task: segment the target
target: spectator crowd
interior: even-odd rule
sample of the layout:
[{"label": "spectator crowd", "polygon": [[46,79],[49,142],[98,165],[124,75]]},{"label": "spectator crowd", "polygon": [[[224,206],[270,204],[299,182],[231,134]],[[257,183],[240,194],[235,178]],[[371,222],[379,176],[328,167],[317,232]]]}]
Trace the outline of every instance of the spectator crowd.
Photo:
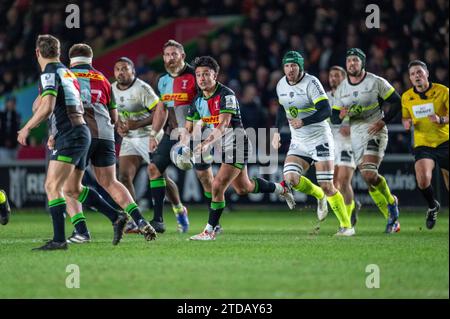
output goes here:
[{"label": "spectator crowd", "polygon": [[[214,37],[202,36],[196,41],[195,56],[211,55],[217,59],[221,67],[220,81],[236,91],[240,101],[245,127],[272,127],[278,107],[275,89],[276,83],[282,77],[281,58],[286,50],[298,50],[304,55],[306,72],[317,75],[326,88],[328,84],[327,72],[332,65],[344,66],[346,48],[361,47],[367,53],[367,70],[388,79],[400,94],[410,87],[407,71],[407,63],[414,59],[424,60],[429,66],[431,80],[449,86],[448,64],[449,60],[449,4],[447,0],[378,0],[351,0],[347,1],[331,0],[224,0],[220,1],[204,0],[190,1],[172,0],[130,0],[125,2],[117,0],[108,1],[94,0],[70,2],[79,5],[81,12],[81,29],[66,29],[65,24],[65,3],[26,0],[0,1],[0,20],[6,22],[6,27],[0,28],[0,96],[8,94],[13,90],[35,82],[39,73],[34,58],[34,48],[36,35],[49,32],[62,40],[62,51],[66,52],[72,43],[85,42],[92,46],[95,54],[127,38],[168,18],[238,14],[245,16],[242,23],[219,31]],[[154,87],[158,74],[150,69],[144,55],[136,63],[138,75]],[[376,3],[380,9],[380,27],[371,29],[366,26],[366,5]],[[392,137],[388,151],[405,152],[410,151],[410,139],[404,134],[397,134]],[[187,61],[191,61],[194,56],[188,56]]]}]

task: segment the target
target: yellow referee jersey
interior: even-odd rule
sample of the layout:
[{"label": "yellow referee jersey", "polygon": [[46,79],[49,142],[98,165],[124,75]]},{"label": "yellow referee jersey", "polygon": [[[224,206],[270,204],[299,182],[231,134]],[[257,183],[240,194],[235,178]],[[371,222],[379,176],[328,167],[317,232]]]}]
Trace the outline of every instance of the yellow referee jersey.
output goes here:
[{"label": "yellow referee jersey", "polygon": [[449,113],[449,88],[443,85],[435,83],[430,83],[430,86],[427,91],[419,94],[412,88],[403,93],[402,98],[402,118],[411,118],[414,126],[414,147],[423,146],[432,147],[436,147],[444,142],[449,140],[449,124],[439,124],[431,122],[428,117],[430,115],[435,114],[439,116],[447,116]]}]

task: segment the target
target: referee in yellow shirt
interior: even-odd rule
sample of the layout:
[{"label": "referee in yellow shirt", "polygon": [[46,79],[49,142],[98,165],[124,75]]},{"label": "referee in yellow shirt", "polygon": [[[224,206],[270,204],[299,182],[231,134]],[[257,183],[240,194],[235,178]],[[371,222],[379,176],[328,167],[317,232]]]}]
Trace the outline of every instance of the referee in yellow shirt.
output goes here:
[{"label": "referee in yellow shirt", "polygon": [[428,229],[432,229],[435,225],[440,206],[439,202],[435,198],[431,183],[432,172],[437,162],[442,172],[447,190],[448,190],[449,168],[449,88],[440,84],[429,82],[429,74],[427,66],[423,61],[415,60],[408,64],[409,77],[413,87],[405,92],[402,96],[402,122],[406,130],[410,130],[413,125],[414,129],[414,142],[415,170],[418,187],[426,200],[429,207],[426,217],[426,225]]}]

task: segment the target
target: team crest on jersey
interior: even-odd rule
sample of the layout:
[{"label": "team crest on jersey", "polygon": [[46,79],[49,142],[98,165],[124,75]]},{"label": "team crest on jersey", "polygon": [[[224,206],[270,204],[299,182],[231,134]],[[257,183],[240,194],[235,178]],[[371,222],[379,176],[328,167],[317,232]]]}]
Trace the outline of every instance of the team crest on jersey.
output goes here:
[{"label": "team crest on jersey", "polygon": [[294,92],[289,92],[290,99],[291,98],[295,97],[294,96]]},{"label": "team crest on jersey", "polygon": [[124,102],[124,98],[122,95],[120,98],[120,102],[123,103]]},{"label": "team crest on jersey", "polygon": [[219,102],[220,101],[215,101],[215,106],[214,104],[215,110],[219,110],[220,109]]},{"label": "team crest on jersey", "polygon": [[182,80],[182,87],[180,87],[184,90],[188,88],[187,87],[188,80]]},{"label": "team crest on jersey", "polygon": [[354,91],[353,94],[354,97],[357,97],[358,95],[358,91]]}]

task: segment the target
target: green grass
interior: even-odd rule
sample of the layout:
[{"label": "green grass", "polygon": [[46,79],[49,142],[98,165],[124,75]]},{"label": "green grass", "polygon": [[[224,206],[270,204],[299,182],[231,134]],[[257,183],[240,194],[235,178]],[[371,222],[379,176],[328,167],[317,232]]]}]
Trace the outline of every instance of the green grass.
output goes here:
[{"label": "green grass", "polygon": [[[361,213],[356,236],[352,238],[336,238],[332,236],[336,230],[337,222],[333,215],[322,224],[319,236],[309,235],[315,220],[314,214],[305,212],[240,210],[223,215],[222,221],[225,231],[215,242],[189,242],[186,238],[202,229],[206,220],[206,213],[200,209],[190,209],[191,229],[189,234],[176,234],[173,214],[165,214],[168,231],[153,242],[145,242],[140,235],[126,235],[119,246],[111,246],[111,227],[104,217],[97,213],[87,213],[88,223],[94,242],[83,245],[72,245],[68,251],[40,252],[30,251],[51,235],[51,220],[41,211],[14,213],[9,224],[0,228],[0,298],[243,298],[449,298],[449,237],[448,210],[440,214],[436,227],[431,231],[424,228],[424,214],[402,211],[400,234],[383,235],[384,222],[380,214],[366,211]],[[370,264],[377,264],[380,270],[380,289],[366,289],[366,266]],[[66,267],[71,263],[80,267],[80,289],[66,289]],[[66,234],[73,229],[67,221]]]}]

